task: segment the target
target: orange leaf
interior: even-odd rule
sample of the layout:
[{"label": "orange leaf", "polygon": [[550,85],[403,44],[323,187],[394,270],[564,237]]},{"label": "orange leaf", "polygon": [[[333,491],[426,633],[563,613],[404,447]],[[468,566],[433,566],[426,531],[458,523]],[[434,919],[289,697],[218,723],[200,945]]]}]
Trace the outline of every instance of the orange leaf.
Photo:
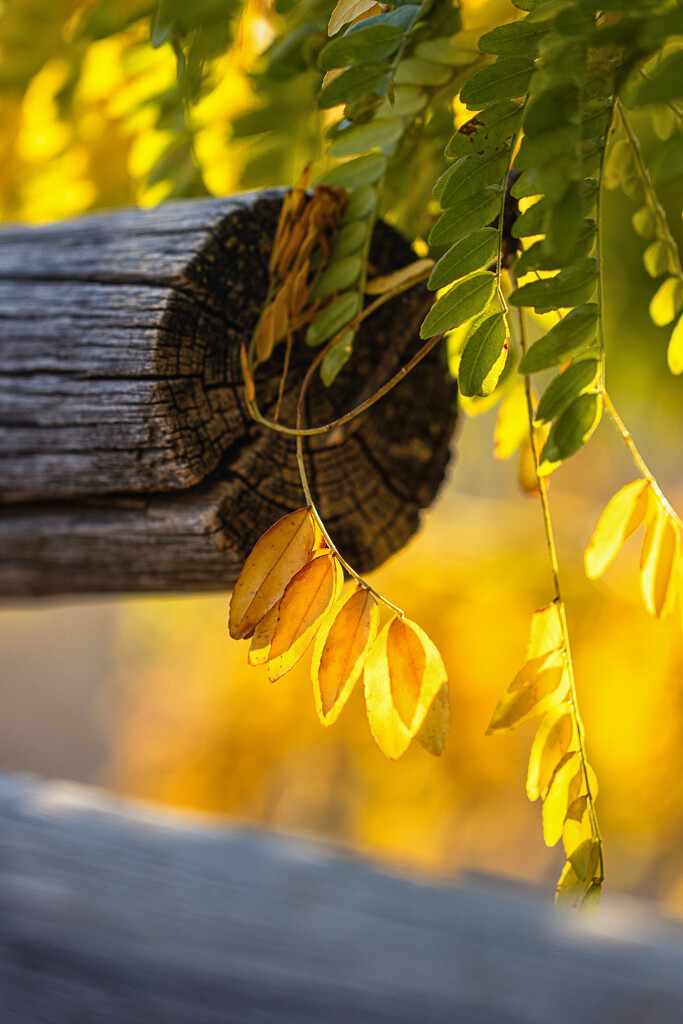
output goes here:
[{"label": "orange leaf", "polygon": [[422,630],[414,622],[394,616],[386,625],[371,647],[365,667],[365,689],[367,714],[373,736],[385,755],[397,759],[407,748],[411,740],[420,729],[436,695],[447,679],[445,668],[438,650]]},{"label": "orange leaf", "polygon": [[450,718],[449,696],[448,683],[444,683],[437,693],[428,711],[421,728],[416,737],[419,743],[431,754],[439,757],[444,748],[448,733]]},{"label": "orange leaf", "polygon": [[376,635],[379,619],[379,611],[376,600],[366,588],[357,587],[347,598],[337,604],[316,637],[312,663],[312,679],[317,713],[323,725],[333,724],[337,719],[363,669],[371,645]]},{"label": "orange leaf", "polygon": [[277,624],[279,611],[279,602],[272,607],[258,624],[252,637],[248,655],[248,665],[255,666],[265,664],[269,659],[271,645]]},{"label": "orange leaf", "polygon": [[229,627],[230,634],[235,640],[252,636],[256,626],[271,608],[278,603],[292,577],[307,563],[319,541],[319,532],[309,508],[302,508],[283,517],[263,534],[248,557],[234,588],[230,606]]},{"label": "orange leaf", "polygon": [[343,571],[336,557],[329,551],[314,558],[297,573],[288,585],[280,602],[277,624],[271,641],[268,659],[270,681],[274,682],[292,668],[305,652],[321,622],[340,592],[343,581]]}]

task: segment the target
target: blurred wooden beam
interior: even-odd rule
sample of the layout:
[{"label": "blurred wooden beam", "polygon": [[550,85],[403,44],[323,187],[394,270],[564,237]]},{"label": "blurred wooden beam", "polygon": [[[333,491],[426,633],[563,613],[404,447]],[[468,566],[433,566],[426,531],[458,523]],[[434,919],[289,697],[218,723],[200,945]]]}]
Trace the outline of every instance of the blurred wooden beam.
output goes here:
[{"label": "blurred wooden beam", "polygon": [[592,923],[554,914],[549,895],[501,881],[457,886],[424,884],[389,875],[334,847],[245,828],[235,829],[120,802],[74,784],[45,782],[0,775],[0,1019],[5,1024],[227,1024],[447,1024],[676,1024],[683,1019],[683,929],[622,903],[607,904]]},{"label": "blurred wooden beam", "polygon": [[[250,338],[266,293],[268,254],[284,192],[275,191],[171,204],[152,211],[115,211],[42,227],[11,227],[0,230],[0,596],[90,591],[228,589],[256,539],[276,518],[303,503],[292,441],[254,426],[244,406],[238,344]],[[359,421],[310,442],[311,477],[330,530],[349,560],[361,570],[380,563],[408,540],[443,479],[456,412],[456,387],[447,374],[442,354],[434,352],[405,382]],[[418,326],[431,298],[422,286],[382,308],[360,334],[352,363],[329,391],[318,383],[311,393],[308,422],[325,423],[371,394],[419,347]],[[412,261],[411,249],[391,228],[378,224],[370,257],[381,273]],[[312,354],[301,342],[295,350],[282,420],[292,422],[297,385]],[[263,410],[273,411],[282,363],[279,355],[268,362],[257,382]]]}]

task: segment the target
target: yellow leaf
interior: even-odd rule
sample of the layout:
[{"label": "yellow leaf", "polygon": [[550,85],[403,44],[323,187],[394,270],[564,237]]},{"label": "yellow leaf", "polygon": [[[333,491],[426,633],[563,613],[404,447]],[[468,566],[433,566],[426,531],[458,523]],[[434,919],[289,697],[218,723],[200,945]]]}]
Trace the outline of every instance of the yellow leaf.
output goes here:
[{"label": "yellow leaf", "polygon": [[680,310],[683,299],[683,285],[677,277],[667,277],[660,286],[650,302],[649,309],[650,316],[654,324],[660,327],[665,326],[673,321]]},{"label": "yellow leaf", "polygon": [[[527,435],[522,442],[520,450],[518,474],[520,485],[524,492],[531,495],[537,495],[539,492],[536,463],[532,449],[530,437]],[[534,426],[534,443],[536,452],[541,452],[549,434],[550,424]]]},{"label": "yellow leaf", "polygon": [[589,579],[595,579],[602,575],[627,539],[632,535],[645,519],[648,507],[649,483],[645,480],[640,479],[631,482],[618,491],[608,503],[600,517],[590,540],[584,556],[585,572]]},{"label": "yellow leaf", "polygon": [[561,910],[567,910],[580,906],[593,888],[597,889],[599,894],[599,883],[594,884],[592,880],[588,882],[579,878],[571,864],[567,862],[564,868],[558,884],[555,900],[555,906]]},{"label": "yellow leaf", "polygon": [[660,618],[665,616],[672,610],[677,594],[680,551],[680,536],[677,524],[660,504],[656,513],[648,523],[641,553],[640,572],[641,590],[646,607],[653,616]]},{"label": "yellow leaf", "polygon": [[672,373],[676,375],[683,373],[683,315],[681,315],[676,324],[670,338],[667,351],[667,359],[669,368]]},{"label": "yellow leaf", "polygon": [[487,731],[489,735],[498,732],[516,728],[531,718],[545,713],[550,708],[564,699],[567,688],[567,680],[564,661],[560,652],[552,652],[541,657],[532,659],[526,663],[517,675],[496,708]]},{"label": "yellow leaf", "polygon": [[248,655],[248,665],[253,666],[264,664],[268,661],[270,654],[270,648],[277,624],[279,609],[279,603],[271,608],[257,626],[252,637]]},{"label": "yellow leaf", "polygon": [[448,683],[444,683],[437,693],[431,705],[420,730],[416,738],[426,751],[435,756],[440,756],[443,751],[448,734],[450,718],[449,696]]},{"label": "yellow leaf", "polygon": [[329,551],[314,558],[297,573],[288,585],[280,602],[277,623],[270,646],[268,658],[268,672],[270,681],[274,682],[292,668],[305,652],[324,617],[339,594],[343,583],[343,571],[336,557]]},{"label": "yellow leaf", "polygon": [[494,457],[500,460],[508,459],[527,437],[529,431],[527,402],[525,389],[523,383],[518,383],[501,403],[496,422],[494,433]]},{"label": "yellow leaf", "polygon": [[395,759],[403,754],[412,739],[420,729],[436,695],[447,680],[446,672],[439,652],[423,631],[414,622],[394,616],[378,635],[369,652],[364,674],[367,714],[372,734],[385,755]]},{"label": "yellow leaf", "polygon": [[544,796],[556,769],[567,753],[572,740],[573,727],[570,709],[566,702],[562,702],[550,710],[542,720],[531,748],[526,787],[527,796],[532,801]]},{"label": "yellow leaf", "polygon": [[355,19],[366,11],[375,6],[376,0],[339,0],[331,15],[328,26],[328,36],[332,36],[336,34],[342,26]]},{"label": "yellow leaf", "polygon": [[241,343],[240,352],[240,358],[245,390],[245,400],[250,405],[255,399],[256,395],[254,381],[249,366],[247,351],[244,343]]},{"label": "yellow leaf", "polygon": [[543,826],[544,840],[547,846],[551,847],[555,845],[562,836],[564,822],[567,815],[569,805],[579,796],[583,775],[579,752],[573,752],[566,755],[564,760],[557,769],[551,780],[543,805]]},{"label": "yellow leaf", "polygon": [[563,636],[559,605],[554,602],[549,605],[535,611],[532,617],[526,655],[528,661],[537,658],[554,651],[560,651],[563,646]]},{"label": "yellow leaf", "polygon": [[416,280],[427,276],[435,264],[433,259],[420,259],[388,275],[375,277],[367,281],[365,290],[367,295],[382,295],[408,284],[414,279]]},{"label": "yellow leaf", "polygon": [[230,606],[229,625],[230,635],[235,639],[247,638],[253,635],[255,627],[272,607],[278,603],[291,579],[308,561],[319,540],[320,534],[309,508],[302,508],[283,517],[263,534],[248,557],[234,588]]},{"label": "yellow leaf", "polygon": [[272,302],[264,311],[258,323],[254,336],[254,345],[257,359],[260,363],[267,361],[272,353],[275,343],[275,329],[274,308]]},{"label": "yellow leaf", "polygon": [[374,597],[367,589],[357,586],[351,594],[336,605],[316,637],[312,662],[312,677],[316,709],[322,725],[331,725],[336,721],[363,670],[370,647],[375,638],[379,621],[379,609]]}]

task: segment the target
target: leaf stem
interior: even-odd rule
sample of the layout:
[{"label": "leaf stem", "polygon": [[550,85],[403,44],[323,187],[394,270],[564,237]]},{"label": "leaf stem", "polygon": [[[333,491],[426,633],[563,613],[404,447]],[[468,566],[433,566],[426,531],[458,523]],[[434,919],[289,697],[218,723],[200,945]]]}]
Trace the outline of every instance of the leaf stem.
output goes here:
[{"label": "leaf stem", "polygon": [[[567,618],[561,590],[558,558],[548,498],[546,477],[539,473],[539,459],[534,430],[534,411],[530,375],[524,376],[530,441],[542,513],[545,534],[555,595],[554,601],[558,609],[563,641],[563,653],[569,684],[569,703],[575,726],[579,753],[585,782],[588,810],[593,836],[598,846],[599,857],[597,883],[604,881],[604,866],[603,841],[595,809],[595,802],[588,773],[588,763],[585,748],[585,732],[579,709]],[[520,343],[523,356],[527,348],[526,326],[523,308],[518,308]]]}]

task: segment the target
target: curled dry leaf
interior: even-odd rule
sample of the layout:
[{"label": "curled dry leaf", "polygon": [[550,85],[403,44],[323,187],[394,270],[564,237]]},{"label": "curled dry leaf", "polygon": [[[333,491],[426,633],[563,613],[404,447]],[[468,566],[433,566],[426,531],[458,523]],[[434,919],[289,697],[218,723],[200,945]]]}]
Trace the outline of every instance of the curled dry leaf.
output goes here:
[{"label": "curled dry leaf", "polygon": [[450,719],[449,692],[448,683],[444,683],[436,694],[423,723],[416,737],[425,750],[434,756],[440,756],[443,751],[448,734]]},{"label": "curled dry leaf", "polygon": [[331,725],[336,721],[363,670],[370,647],[376,636],[379,620],[379,610],[375,597],[366,589],[358,586],[334,607],[316,636],[312,662],[312,679],[316,709],[322,725]]},{"label": "curled dry leaf", "polygon": [[488,735],[518,727],[531,718],[539,716],[564,699],[568,688],[568,683],[564,660],[560,652],[554,651],[540,657],[530,659],[522,668],[496,707],[487,731]]},{"label": "curled dry leaf", "polygon": [[411,264],[399,269],[388,275],[378,276],[367,281],[365,290],[367,295],[382,295],[399,288],[407,286],[412,282],[426,277],[433,267],[435,262],[431,259],[426,258],[415,261]]},{"label": "curled dry leaf", "polygon": [[309,509],[303,508],[284,516],[263,534],[248,557],[235,586],[230,604],[229,633],[235,639],[251,638],[257,625],[274,605],[278,603],[291,579],[309,560],[315,548],[320,544],[321,534]]},{"label": "curled dry leaf", "polygon": [[402,755],[421,727],[436,695],[447,680],[445,668],[438,650],[422,630],[412,621],[394,616],[385,626],[371,646],[365,668],[365,690],[367,713],[372,734],[385,755],[395,759]]},{"label": "curled dry leaf", "polygon": [[647,513],[649,485],[646,480],[640,479],[631,482],[617,492],[609,502],[599,519],[585,553],[584,559],[586,575],[592,580],[601,576],[615,557],[624,543],[644,521]]},{"label": "curled dry leaf", "polygon": [[324,552],[304,566],[289,583],[279,604],[277,622],[270,644],[268,656],[268,671],[270,682],[275,681],[292,668],[305,652],[321,622],[338,596],[343,582],[343,570],[336,557],[330,552]]},{"label": "curled dry leaf", "polygon": [[672,610],[676,598],[679,578],[680,536],[678,527],[672,516],[658,503],[656,512],[648,521],[641,554],[640,571],[641,590],[646,607],[653,616],[660,618],[665,616]]}]

